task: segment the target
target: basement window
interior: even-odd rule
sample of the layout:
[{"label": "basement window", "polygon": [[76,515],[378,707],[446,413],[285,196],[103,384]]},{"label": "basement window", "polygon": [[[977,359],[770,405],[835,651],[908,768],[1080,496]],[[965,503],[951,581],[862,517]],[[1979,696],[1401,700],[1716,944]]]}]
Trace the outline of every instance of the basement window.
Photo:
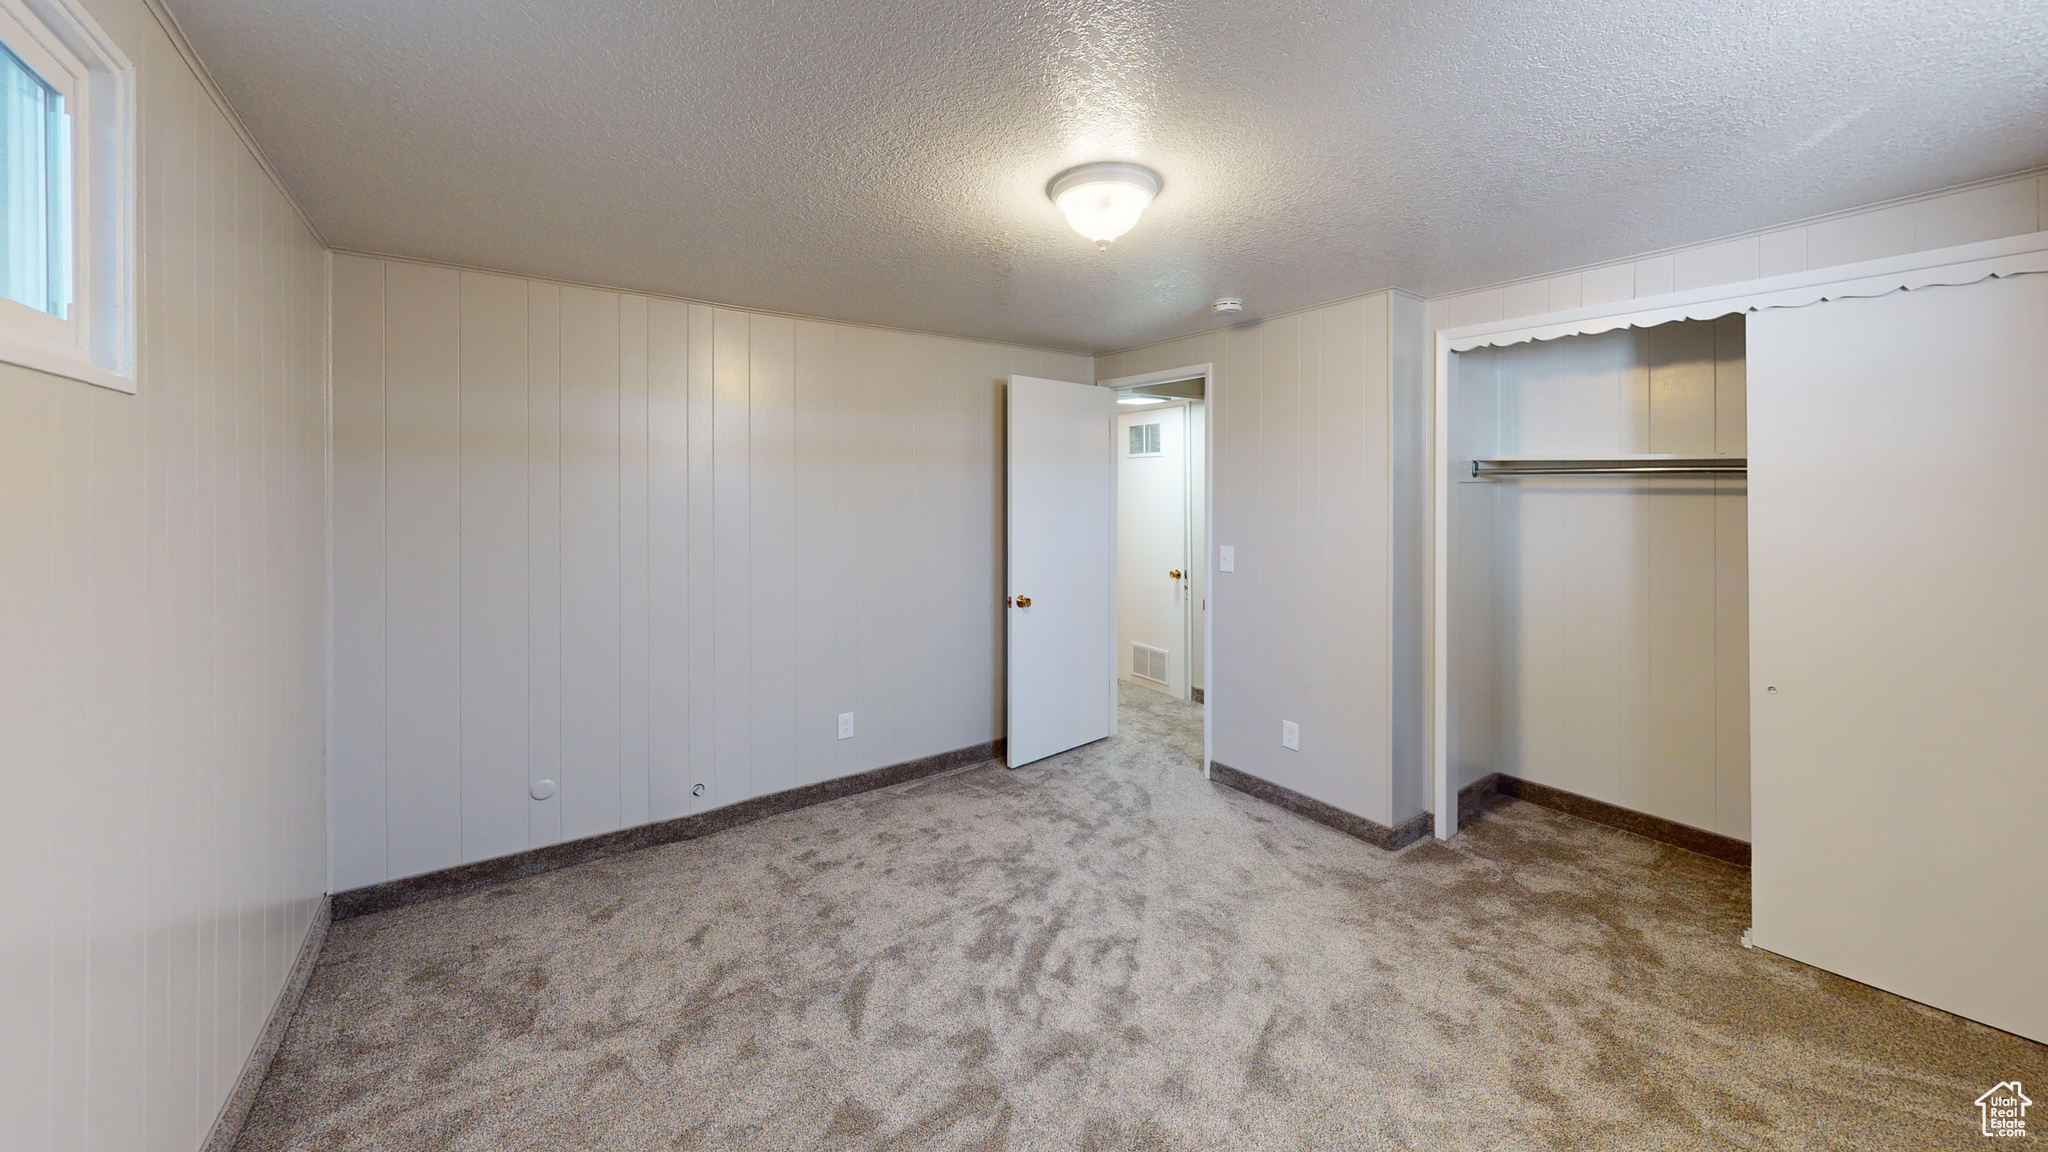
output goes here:
[{"label": "basement window", "polygon": [[6,258],[0,265],[0,295],[63,321],[71,306],[71,127],[64,95],[12,51],[0,47],[0,156],[0,250]]},{"label": "basement window", "polygon": [[0,0],[0,361],[128,392],[135,391],[133,317],[134,69],[76,0]]}]

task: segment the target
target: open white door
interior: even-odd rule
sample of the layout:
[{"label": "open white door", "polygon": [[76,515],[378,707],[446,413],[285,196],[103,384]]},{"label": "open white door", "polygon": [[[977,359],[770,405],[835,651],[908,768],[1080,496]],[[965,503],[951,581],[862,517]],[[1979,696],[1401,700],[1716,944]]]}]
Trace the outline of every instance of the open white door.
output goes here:
[{"label": "open white door", "polygon": [[1014,768],[1113,734],[1116,684],[1112,648],[1115,641],[1113,392],[1092,386],[1013,375],[1007,388],[1007,558],[1008,564],[1007,761]]}]

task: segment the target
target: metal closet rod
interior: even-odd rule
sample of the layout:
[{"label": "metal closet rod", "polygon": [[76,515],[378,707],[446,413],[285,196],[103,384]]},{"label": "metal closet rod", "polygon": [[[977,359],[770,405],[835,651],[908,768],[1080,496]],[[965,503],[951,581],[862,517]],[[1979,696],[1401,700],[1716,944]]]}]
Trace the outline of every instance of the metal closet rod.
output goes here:
[{"label": "metal closet rod", "polygon": [[1583,475],[1630,475],[1647,474],[1686,475],[1747,474],[1747,457],[1659,457],[1580,459],[1539,459],[1533,458],[1479,459],[1473,461],[1472,474],[1474,478],[1528,476]]}]

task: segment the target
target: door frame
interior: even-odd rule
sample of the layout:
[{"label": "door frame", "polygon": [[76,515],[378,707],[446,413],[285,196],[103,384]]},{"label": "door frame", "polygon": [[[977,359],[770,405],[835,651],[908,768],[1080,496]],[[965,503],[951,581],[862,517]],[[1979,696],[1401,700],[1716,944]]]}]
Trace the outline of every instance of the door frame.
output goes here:
[{"label": "door frame", "polygon": [[[1022,765],[1015,757],[1017,623],[1013,598],[1018,593],[1016,536],[1018,491],[1016,480],[1017,457],[1011,452],[1017,428],[1018,384],[1022,382],[1081,390],[1077,397],[1097,388],[1093,383],[1014,374],[1005,378],[1004,419],[1004,624],[1005,766],[1013,769]],[[1103,653],[1108,663],[1102,698],[1105,707],[1104,730],[1074,745],[1021,762],[1026,764],[1118,734],[1118,681],[1115,671],[1115,637],[1117,633],[1116,478],[1115,405],[1112,401],[1099,424],[1101,462],[1107,471],[1106,552],[1107,570],[1104,574],[1107,626],[1111,639]],[[1095,731],[1091,722],[1078,726],[1085,731]],[[1075,636],[1085,637],[1084,629]]]},{"label": "door frame", "polygon": [[[1215,578],[1215,498],[1216,476],[1214,449],[1221,397],[1213,362],[1209,362],[1097,381],[1097,385],[1115,391],[1200,378],[1203,383],[1204,416],[1201,449],[1204,466],[1202,523],[1205,555],[1201,559],[1206,599],[1220,599]],[[1211,711],[1212,707],[1215,617],[1218,608],[1202,612],[1203,657],[1202,672],[1204,738],[1202,774],[1208,780],[1213,759]],[[1113,657],[1118,653],[1117,625],[1113,612],[1109,640]],[[1112,525],[1115,529],[1115,490],[1112,494]]]},{"label": "door frame", "polygon": [[[1178,407],[1183,409],[1181,436],[1183,442],[1181,446],[1183,471],[1182,486],[1183,550],[1179,565],[1190,589],[1193,585],[1192,570],[1196,559],[1193,555],[1193,543],[1196,533],[1188,505],[1192,503],[1193,489],[1192,473],[1194,453],[1197,446],[1193,443],[1187,413],[1191,405],[1197,401],[1191,398],[1164,398],[1162,403],[1133,409],[1129,414],[1120,410],[1115,414],[1119,423],[1126,414],[1135,417],[1142,413]],[[1190,597],[1183,596],[1181,600],[1181,646],[1179,650],[1184,659],[1192,649],[1194,614]],[[1115,655],[1120,662],[1127,654],[1120,631]],[[1191,689],[1199,671],[1191,666],[1186,669],[1187,683]],[[1125,450],[1121,431],[1117,431],[1118,452]],[[1120,535],[1116,545],[1120,551],[1121,543]],[[1119,550],[1118,559],[1120,565],[1122,559]],[[1170,691],[1172,686],[1170,679],[1167,686]],[[1119,613],[1119,629],[1121,629],[1121,618]],[[1117,591],[1120,598],[1120,586]]]}]

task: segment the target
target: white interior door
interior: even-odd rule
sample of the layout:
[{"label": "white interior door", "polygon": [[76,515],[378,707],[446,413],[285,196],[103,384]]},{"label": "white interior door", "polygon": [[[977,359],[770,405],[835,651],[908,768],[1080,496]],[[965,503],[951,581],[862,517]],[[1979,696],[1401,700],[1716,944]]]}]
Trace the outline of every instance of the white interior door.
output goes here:
[{"label": "white interior door", "polygon": [[2048,531],[2048,274],[1758,312],[1748,323],[1754,940],[1759,946],[2029,1038],[2048,1042],[2048,922],[2038,893],[2048,865]]},{"label": "white interior door", "polygon": [[1113,391],[1089,385],[1013,376],[1007,388],[1007,638],[1007,759],[1013,768],[1114,734],[1116,676],[1111,650],[1115,640]]},{"label": "white interior door", "polygon": [[1118,676],[1184,699],[1189,695],[1188,595],[1190,590],[1187,408],[1178,404],[1121,411],[1118,415],[1117,456]]}]

